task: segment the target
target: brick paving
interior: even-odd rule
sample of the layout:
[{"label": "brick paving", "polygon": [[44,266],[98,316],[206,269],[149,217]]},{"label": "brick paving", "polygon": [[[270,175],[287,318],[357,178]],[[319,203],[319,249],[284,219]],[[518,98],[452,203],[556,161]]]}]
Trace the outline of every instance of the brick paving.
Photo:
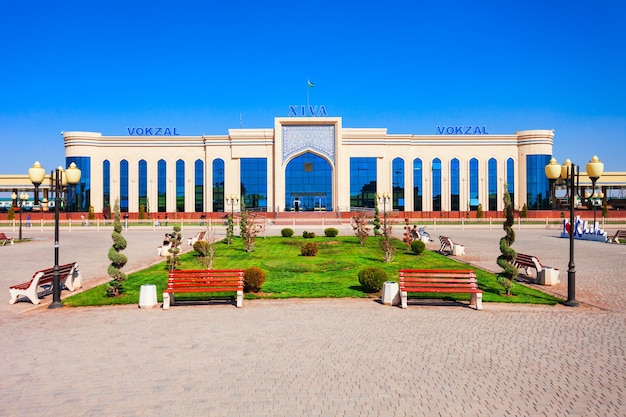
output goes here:
[{"label": "brick paving", "polygon": [[[463,305],[410,305],[407,310],[384,306],[373,299],[245,301],[242,310],[229,305],[177,306],[167,311],[133,306],[50,310],[23,302],[9,307],[7,290],[5,303],[0,303],[0,353],[0,416],[47,416],[56,414],[90,416],[588,416],[626,416],[626,319],[623,287],[626,247],[577,241],[577,299],[583,303],[580,308],[486,304],[480,313]],[[79,230],[61,233],[61,261],[79,260],[87,286],[106,280],[106,252],[110,244],[107,231]],[[50,232],[28,232],[36,241],[0,249],[0,282],[5,288],[28,277],[38,268],[51,266],[53,249]],[[561,284],[549,290],[566,295],[567,242],[558,238],[558,229],[523,229],[517,232],[516,251],[538,255],[543,263],[561,268]],[[494,271],[501,230],[428,229],[435,239],[440,232],[466,245],[466,260]],[[129,240],[127,272],[159,261],[155,248],[165,230],[143,231],[131,229],[123,235]]]}]

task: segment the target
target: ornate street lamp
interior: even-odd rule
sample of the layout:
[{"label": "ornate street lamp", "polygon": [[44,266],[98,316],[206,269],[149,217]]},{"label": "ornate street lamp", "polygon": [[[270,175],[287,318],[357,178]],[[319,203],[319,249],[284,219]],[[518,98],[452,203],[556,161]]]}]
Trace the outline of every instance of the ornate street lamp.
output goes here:
[{"label": "ornate street lamp", "polygon": [[545,166],[545,173],[549,181],[550,186],[551,198],[551,207],[553,211],[555,208],[555,185],[556,181],[560,178],[561,174],[561,165],[557,162],[555,158],[551,158],[548,165]]},{"label": "ornate street lamp", "polygon": [[18,240],[22,242],[22,214],[23,208],[25,204],[28,199],[28,194],[24,192],[19,194],[19,195],[14,192],[11,195],[12,200],[15,201],[19,209],[19,236]]},{"label": "ornate street lamp", "polygon": [[231,217],[234,217],[234,207],[239,201],[239,197],[235,195],[231,194],[226,196],[226,202],[228,207],[228,204],[231,208]]},{"label": "ornate street lamp", "polygon": [[[54,245],[55,251],[55,260],[53,274],[53,300],[49,308],[53,309],[62,307],[61,297],[59,261],[59,212],[65,186],[68,184],[73,187],[80,182],[81,172],[73,161],[65,172],[61,166],[51,173],[51,189],[55,194],[55,241]],[[72,196],[75,194],[72,191]]]},{"label": "ornate street lamp", "polygon": [[38,188],[44,180],[45,176],[45,170],[37,160],[30,169],[29,167],[28,174],[29,178],[35,187],[34,200],[34,205],[35,207],[39,205],[38,192]]},{"label": "ornate street lamp", "polygon": [[381,193],[377,195],[378,201],[383,204],[383,229],[384,229],[383,233],[386,234],[387,232],[387,214],[386,207],[387,203],[389,203],[391,199],[391,197],[390,193]]},{"label": "ornate street lamp", "polygon": [[596,193],[595,186],[597,181],[601,176],[603,172],[604,168],[604,164],[594,155],[591,159],[586,165],[586,171],[588,176],[592,182],[592,194],[595,201],[592,201],[593,207],[594,220],[593,227],[594,233],[596,230],[596,208],[595,199],[597,195]]}]

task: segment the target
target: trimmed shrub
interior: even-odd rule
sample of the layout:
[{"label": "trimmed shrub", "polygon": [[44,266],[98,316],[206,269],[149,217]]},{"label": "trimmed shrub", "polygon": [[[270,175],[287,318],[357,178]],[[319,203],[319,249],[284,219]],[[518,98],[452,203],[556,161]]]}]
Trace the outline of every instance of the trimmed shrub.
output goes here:
[{"label": "trimmed shrub", "polygon": [[308,239],[312,239],[316,237],[316,234],[314,232],[310,232],[304,231],[303,234],[303,238]]},{"label": "trimmed shrub", "polygon": [[410,247],[411,245],[411,251],[417,255],[419,255],[425,251],[426,246],[424,242],[418,239],[417,239],[413,241],[412,241]]},{"label": "trimmed shrub", "polygon": [[200,241],[195,242],[193,246],[194,250],[202,257],[206,257],[208,254],[210,250],[210,246],[209,242],[202,240],[198,240]]},{"label": "trimmed shrub", "polygon": [[363,287],[365,292],[369,293],[373,293],[377,292],[381,290],[385,281],[387,281],[387,275],[385,271],[379,268],[371,267],[360,269],[358,276],[359,282]]},{"label": "trimmed shrub", "polygon": [[318,244],[315,242],[309,242],[301,245],[301,252],[302,256],[316,256],[316,255],[318,251]]},{"label": "trimmed shrub", "polygon": [[251,267],[244,270],[244,292],[258,292],[266,279],[266,275],[264,271],[257,267]]},{"label": "trimmed shrub", "polygon": [[283,228],[281,231],[282,238],[283,237],[292,237],[294,233],[294,230],[290,228]]},{"label": "trimmed shrub", "polygon": [[326,237],[335,237],[338,235],[339,231],[338,229],[334,228],[326,228],[324,231]]}]

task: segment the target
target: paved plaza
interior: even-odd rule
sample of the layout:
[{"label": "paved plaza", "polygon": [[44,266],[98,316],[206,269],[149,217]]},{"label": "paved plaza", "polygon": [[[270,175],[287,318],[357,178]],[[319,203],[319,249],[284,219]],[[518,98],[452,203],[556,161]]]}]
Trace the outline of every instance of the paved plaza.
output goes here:
[{"label": "paved plaza", "polygon": [[[53,232],[34,229],[24,232],[33,241],[0,248],[0,282],[5,289],[5,301],[0,304],[1,353],[0,416],[445,416],[625,416],[626,406],[626,246],[576,241],[577,295],[581,308],[484,303],[484,310],[476,311],[463,304],[440,303],[411,305],[406,309],[384,306],[372,299],[246,300],[242,309],[224,304],[145,309],[135,306],[47,310],[51,295],[38,307],[26,302],[9,305],[8,285],[26,281],[35,270],[53,266]],[[61,262],[78,261],[86,288],[105,281],[110,230],[88,228],[61,231],[60,245]],[[544,290],[566,298],[567,284],[568,239],[559,239],[559,228],[521,227],[513,249],[538,256],[543,263],[560,269],[561,284]],[[492,227],[427,229],[435,239],[442,233],[467,246],[464,261],[497,272],[498,239],[504,234],[500,225]],[[128,241],[126,272],[138,270],[161,260],[155,250],[167,228],[153,229],[131,228],[123,233]],[[201,228],[184,229],[185,239]],[[267,232],[276,235],[281,227],[272,227]]]}]

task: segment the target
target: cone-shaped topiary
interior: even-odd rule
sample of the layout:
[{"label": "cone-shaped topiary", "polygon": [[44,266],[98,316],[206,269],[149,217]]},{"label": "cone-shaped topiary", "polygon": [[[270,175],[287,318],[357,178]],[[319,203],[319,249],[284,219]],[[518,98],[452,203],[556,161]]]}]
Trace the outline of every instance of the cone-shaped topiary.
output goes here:
[{"label": "cone-shaped topiary", "polygon": [[518,274],[518,270],[513,264],[517,255],[516,251],[511,248],[511,246],[515,240],[515,233],[513,227],[514,223],[513,212],[513,208],[508,190],[504,195],[504,202],[506,218],[503,224],[503,228],[507,234],[500,239],[500,250],[501,254],[497,259],[497,264],[504,270],[498,274],[498,282],[503,285],[506,291],[506,295],[511,295],[511,290],[514,284],[514,279]]},{"label": "cone-shaped topiary", "polygon": [[126,278],[126,274],[120,270],[128,261],[127,257],[119,252],[126,248],[127,242],[121,233],[123,228],[120,219],[119,199],[115,201],[114,210],[114,225],[112,235],[113,245],[109,250],[108,257],[111,262],[107,270],[107,272],[111,278],[111,280],[106,290],[108,297],[117,297],[123,292],[122,283]]}]

